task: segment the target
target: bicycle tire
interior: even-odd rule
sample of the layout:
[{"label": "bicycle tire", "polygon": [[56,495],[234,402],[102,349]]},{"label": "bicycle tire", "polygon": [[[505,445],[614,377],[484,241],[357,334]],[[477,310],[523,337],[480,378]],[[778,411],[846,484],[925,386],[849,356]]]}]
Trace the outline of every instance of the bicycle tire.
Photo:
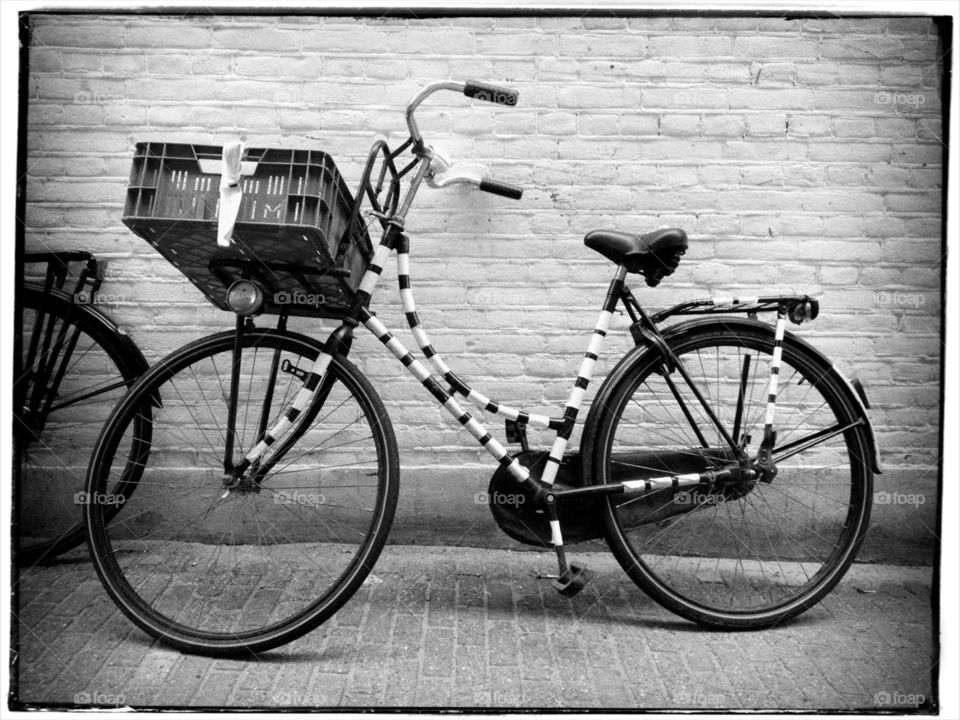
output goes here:
[{"label": "bicycle tire", "polygon": [[[118,498],[123,511],[112,516],[98,502],[85,506],[90,552],[103,586],[124,614],[140,628],[166,644],[194,653],[225,656],[265,651],[291,641],[317,627],[339,609],[361,585],[381,551],[390,527],[397,502],[399,465],[395,438],[385,408],[367,379],[343,356],[333,356],[320,389],[325,404],[320,418],[315,412],[294,446],[248,493],[224,489],[223,452],[228,386],[222,371],[230,369],[235,333],[225,332],[193,342],[163,359],[147,372],[113,413],[97,441],[87,478],[87,493],[94,498],[127,472],[112,455],[144,399],[159,392],[165,403],[154,414],[153,449],[134,498]],[[273,423],[302,385],[293,368],[309,369],[323,346],[299,334],[272,330],[246,330],[243,335],[234,455],[239,460],[260,434],[264,416]]]},{"label": "bicycle tire", "polygon": [[[778,440],[773,454],[784,456],[771,483],[758,482],[742,496],[669,491],[657,498],[626,499],[606,498],[601,507],[608,545],[629,577],[658,603],[686,619],[713,629],[762,629],[799,615],[820,601],[840,580],[854,559],[868,526],[872,493],[872,444],[858,403],[827,360],[788,332],[784,341],[777,405]],[[642,435],[671,462],[684,464],[696,453],[709,469],[729,463],[719,430],[703,446],[663,378],[660,352],[650,350],[633,359],[608,392],[597,398],[604,409],[588,433],[594,451],[591,476],[594,484],[608,483],[635,456],[623,452]],[[728,429],[739,424],[739,437],[760,444],[769,375],[757,360],[773,352],[773,329],[754,321],[725,318],[721,321],[695,322],[683,330],[666,333],[668,343]],[[803,443],[824,423],[833,431],[848,428],[803,450]],[[693,394],[687,391],[686,406],[701,432],[710,425],[704,412],[697,415]],[[682,436],[667,436],[658,419],[662,413],[667,423],[685,427]],[[639,389],[646,408],[634,409],[630,404]],[[647,476],[664,475],[664,470],[631,469]],[[755,397],[758,402],[752,414],[747,406]],[[801,466],[792,458],[807,452]],[[633,417],[638,417],[637,430],[629,428]],[[701,370],[708,381],[698,379],[696,370]]]},{"label": "bicycle tire", "polygon": [[[84,542],[84,532],[80,493],[84,488],[84,478],[98,427],[133,382],[146,370],[147,364],[135,346],[106,317],[90,307],[75,304],[71,296],[59,290],[27,285],[20,292],[22,356],[20,373],[14,384],[15,411],[14,420],[20,470],[17,497],[17,561],[22,567],[45,563]],[[149,410],[138,417],[135,444],[131,444],[131,454],[149,451],[151,426]],[[35,334],[44,335],[49,328],[53,346],[59,337],[70,354],[59,358],[49,346],[45,355],[29,341]],[[34,400],[50,404],[51,412],[38,412],[30,407]],[[51,399],[38,389],[40,377],[46,390],[55,384],[57,392]],[[62,362],[65,370],[58,384],[54,380]],[[52,363],[49,371],[36,369]]]}]

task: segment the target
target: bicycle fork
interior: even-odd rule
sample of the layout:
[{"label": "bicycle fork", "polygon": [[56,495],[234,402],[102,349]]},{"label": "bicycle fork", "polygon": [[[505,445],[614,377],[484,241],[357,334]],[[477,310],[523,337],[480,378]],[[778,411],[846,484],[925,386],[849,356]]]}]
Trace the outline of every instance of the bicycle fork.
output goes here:
[{"label": "bicycle fork", "polygon": [[[246,319],[238,316],[232,359],[227,423],[223,463],[224,499],[234,490],[245,492],[259,492],[262,481],[267,474],[285,455],[309,427],[324,404],[332,386],[327,370],[333,352],[350,347],[349,327],[334,332],[323,351],[319,354],[310,370],[297,369],[287,361],[280,362],[280,349],[274,349],[257,429],[257,442],[238,464],[234,464],[233,459],[237,434],[236,423],[243,342]],[[303,384],[291,404],[273,426],[268,429],[276,379],[280,371],[295,375]],[[282,315],[277,327],[281,332],[286,326],[286,317]],[[269,457],[263,460],[271,449]]]}]

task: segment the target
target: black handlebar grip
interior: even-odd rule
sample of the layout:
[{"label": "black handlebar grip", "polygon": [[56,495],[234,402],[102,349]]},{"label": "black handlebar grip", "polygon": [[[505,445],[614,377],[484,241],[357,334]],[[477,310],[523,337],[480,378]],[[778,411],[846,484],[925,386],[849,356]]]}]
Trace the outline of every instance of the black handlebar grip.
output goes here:
[{"label": "black handlebar grip", "polygon": [[468,97],[493,103],[510,106],[516,106],[519,96],[517,91],[474,81],[467,81],[463,90],[463,94]]},{"label": "black handlebar grip", "polygon": [[520,187],[489,179],[482,179],[478,187],[482,191],[516,200],[522,199],[523,189]]}]

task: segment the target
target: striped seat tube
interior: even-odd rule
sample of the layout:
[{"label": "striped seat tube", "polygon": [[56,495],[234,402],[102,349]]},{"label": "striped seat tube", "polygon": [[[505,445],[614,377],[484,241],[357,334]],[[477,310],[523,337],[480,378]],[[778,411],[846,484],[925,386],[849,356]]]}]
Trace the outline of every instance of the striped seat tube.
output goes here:
[{"label": "striped seat tube", "polygon": [[548,456],[541,479],[545,483],[549,485],[553,484],[564,455],[597,360],[604,343],[616,305],[622,293],[624,281],[628,269],[622,264],[610,284],[604,305],[598,319],[575,382],[568,399],[564,413],[562,428],[557,431],[557,435]]},{"label": "striped seat tube", "polygon": [[786,320],[786,313],[782,305],[778,311],[770,371],[770,375],[763,441],[763,445],[768,449],[772,449],[773,437],[773,427],[775,416],[775,410],[778,387],[778,380],[782,355],[782,349]]}]

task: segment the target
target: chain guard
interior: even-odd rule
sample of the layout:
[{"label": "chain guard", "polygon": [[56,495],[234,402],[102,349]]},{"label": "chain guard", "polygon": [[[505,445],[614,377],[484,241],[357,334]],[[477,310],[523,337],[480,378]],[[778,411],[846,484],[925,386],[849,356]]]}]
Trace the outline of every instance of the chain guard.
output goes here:
[{"label": "chain guard", "polygon": [[[510,537],[522,543],[540,547],[551,547],[549,522],[546,513],[536,506],[533,498],[502,465],[492,476],[488,487],[487,500],[496,524]],[[732,458],[732,452],[715,449],[693,449],[681,451],[640,451],[616,454],[613,481],[637,480],[670,474],[682,474],[703,472]],[[625,529],[661,522],[715,502],[723,502],[727,493],[716,491],[693,494],[688,491],[663,490],[642,498],[635,496],[622,502],[618,511],[621,524]],[[559,509],[564,544],[575,544],[604,537],[604,525],[601,513],[604,501],[598,497],[583,496],[561,501]],[[553,487],[559,490],[582,487],[579,453],[569,453],[559,468]],[[546,451],[528,451],[515,454],[517,461],[529,471],[534,480],[539,481],[548,455]]]},{"label": "chain guard", "polygon": [[[542,547],[551,547],[549,522],[545,511],[537,508],[533,498],[502,465],[493,475],[488,486],[488,504],[498,526],[510,537],[522,543]],[[601,538],[604,530],[593,498],[582,498],[575,501],[565,500],[559,509],[565,545]],[[565,455],[553,486],[559,490],[578,487],[583,484],[579,476],[580,461],[578,452]],[[521,465],[528,469],[533,479],[539,482],[549,453],[542,451],[528,451],[519,453],[514,456]]]}]

